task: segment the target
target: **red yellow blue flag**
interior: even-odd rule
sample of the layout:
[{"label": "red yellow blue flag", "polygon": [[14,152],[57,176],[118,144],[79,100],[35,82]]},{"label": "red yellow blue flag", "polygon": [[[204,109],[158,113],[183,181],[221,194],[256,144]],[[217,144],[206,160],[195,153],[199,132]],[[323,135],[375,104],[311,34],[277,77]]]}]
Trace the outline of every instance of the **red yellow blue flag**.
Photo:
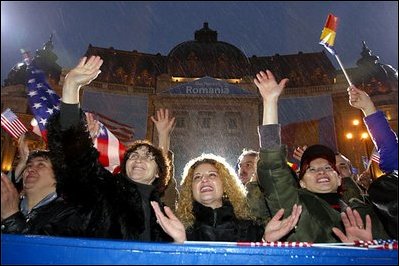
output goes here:
[{"label": "red yellow blue flag", "polygon": [[328,16],[321,34],[320,39],[320,44],[324,46],[331,54],[335,55],[335,51],[333,47],[336,35],[336,31],[338,24],[338,17],[337,17],[330,13]]}]

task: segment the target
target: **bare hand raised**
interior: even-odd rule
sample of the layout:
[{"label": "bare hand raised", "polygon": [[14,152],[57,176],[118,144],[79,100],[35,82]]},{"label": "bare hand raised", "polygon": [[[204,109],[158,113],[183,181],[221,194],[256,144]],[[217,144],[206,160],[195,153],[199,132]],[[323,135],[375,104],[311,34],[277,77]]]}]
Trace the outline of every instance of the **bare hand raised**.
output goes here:
[{"label": "bare hand raised", "polygon": [[344,225],[346,234],[345,234],[339,229],[335,227],[332,228],[333,232],[339,237],[342,242],[347,243],[351,243],[356,240],[369,241],[373,241],[372,232],[372,227],[370,215],[366,215],[366,223],[365,227],[359,213],[355,210],[353,211],[348,207],[345,212],[342,212],[341,215],[342,221]]},{"label": "bare hand raised", "polygon": [[277,241],[283,237],[291,231],[296,225],[299,219],[300,215],[302,211],[302,206],[294,204],[291,215],[284,219],[280,221],[284,214],[284,209],[280,209],[273,217],[266,226],[264,235],[263,240],[270,242]]},{"label": "bare hand raised", "polygon": [[19,211],[19,195],[16,189],[6,175],[2,172],[1,175],[1,218],[2,220],[9,217],[10,216]]},{"label": "bare hand raised", "polygon": [[167,216],[164,215],[161,210],[158,203],[154,201],[150,201],[156,215],[158,224],[159,224],[166,233],[173,238],[176,243],[183,243],[186,239],[186,234],[184,226],[179,219],[175,216],[170,208],[166,206],[164,209]]},{"label": "bare hand raised", "polygon": [[162,108],[156,111],[156,117],[151,115],[151,119],[155,125],[157,129],[158,134],[162,135],[163,134],[170,134],[172,131],[175,123],[175,117],[173,117],[170,113],[168,109],[162,109]]},{"label": "bare hand raised", "polygon": [[83,86],[89,84],[93,80],[101,73],[100,68],[104,61],[98,56],[91,56],[89,60],[87,60],[87,57],[83,57],[80,61],[78,65],[74,68],[66,75],[64,84],[63,88],[62,101],[69,104],[75,104],[79,102],[79,89]]},{"label": "bare hand raised", "polygon": [[271,71],[267,70],[266,71],[266,72],[261,71],[257,74],[255,79],[254,80],[255,85],[258,87],[260,94],[261,94],[264,101],[268,100],[277,99],[280,95],[285,86],[288,81],[287,77],[279,82],[281,83],[277,83],[274,76]]},{"label": "bare hand raised", "polygon": [[301,161],[301,158],[304,152],[307,148],[307,145],[302,146],[304,147],[300,147],[300,146],[295,149],[293,153],[293,158],[294,158],[299,161]]},{"label": "bare hand raised", "polygon": [[88,112],[85,113],[86,117],[88,130],[93,141],[96,139],[99,133],[100,127],[99,121],[95,119],[93,114]]}]

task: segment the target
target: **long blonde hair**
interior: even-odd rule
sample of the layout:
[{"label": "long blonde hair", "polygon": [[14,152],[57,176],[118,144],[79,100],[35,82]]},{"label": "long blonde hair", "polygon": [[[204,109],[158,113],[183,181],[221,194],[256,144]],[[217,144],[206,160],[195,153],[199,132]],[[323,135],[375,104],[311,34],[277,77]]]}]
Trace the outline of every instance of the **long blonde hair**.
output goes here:
[{"label": "long blonde hair", "polygon": [[227,197],[232,205],[236,216],[239,219],[252,219],[248,208],[246,194],[247,196],[247,190],[241,182],[232,167],[228,164],[224,158],[213,154],[202,154],[202,155],[189,161],[186,165],[184,169],[180,186],[180,196],[177,205],[176,215],[184,225],[186,228],[191,226],[194,222],[195,218],[193,214],[193,203],[194,199],[192,189],[193,176],[195,168],[200,165],[206,163],[213,165],[217,170],[223,185],[223,195]]}]

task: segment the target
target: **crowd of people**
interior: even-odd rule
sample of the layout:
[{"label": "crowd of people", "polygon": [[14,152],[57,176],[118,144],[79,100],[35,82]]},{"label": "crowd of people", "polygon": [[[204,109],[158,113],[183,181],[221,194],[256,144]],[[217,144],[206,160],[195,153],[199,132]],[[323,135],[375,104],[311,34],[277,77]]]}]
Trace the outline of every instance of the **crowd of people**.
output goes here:
[{"label": "crowd of people", "polygon": [[[376,108],[368,95],[354,86],[348,88],[349,104],[363,111],[365,124],[380,155],[380,168],[385,174],[372,182],[368,188],[360,186],[349,160],[339,152],[320,144],[298,147],[293,154],[300,163],[299,171],[295,171],[288,165],[286,147],[281,141],[281,130],[278,118],[278,100],[289,79],[278,81],[270,71],[259,71],[254,80],[263,101],[263,122],[258,128],[260,151],[244,149],[237,161],[236,170],[221,157],[213,154],[203,154],[187,162],[178,187],[173,167],[173,154],[170,150],[170,139],[175,120],[169,109],[159,109],[151,119],[158,132],[158,146],[146,140],[137,140],[126,150],[118,173],[111,173],[100,164],[98,152],[92,143],[98,129],[97,121],[80,110],[80,89],[99,75],[103,61],[99,56],[83,57],[78,65],[69,72],[65,78],[60,112],[52,116],[48,125],[48,150],[29,151],[22,137],[19,142],[20,163],[12,172],[11,177],[1,173],[1,233],[104,238],[128,240],[183,243],[187,241],[247,241],[256,242],[291,241],[329,243],[379,239],[397,239],[397,150],[398,142],[383,113]],[[21,186],[14,185],[19,178]]]}]

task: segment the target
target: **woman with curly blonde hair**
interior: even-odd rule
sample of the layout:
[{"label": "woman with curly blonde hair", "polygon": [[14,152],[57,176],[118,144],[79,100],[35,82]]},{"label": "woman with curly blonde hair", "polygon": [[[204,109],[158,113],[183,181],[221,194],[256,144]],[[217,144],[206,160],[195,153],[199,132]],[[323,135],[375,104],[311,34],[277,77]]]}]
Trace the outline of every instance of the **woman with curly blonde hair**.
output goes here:
[{"label": "woman with curly blonde hair", "polygon": [[[182,177],[180,190],[181,196],[178,202],[178,208],[176,212],[177,216],[182,222],[186,228],[192,226],[195,220],[193,210],[194,204],[196,201],[193,185],[198,185],[199,177],[195,178],[196,173],[195,172],[198,166],[205,164],[212,165],[216,170],[221,180],[223,191],[220,191],[223,196],[217,195],[216,201],[222,206],[223,201],[229,201],[234,210],[235,216],[239,219],[252,219],[249,212],[246,199],[247,191],[232,168],[228,164],[223,157],[218,156],[211,154],[204,154],[194,159],[193,159],[186,164]],[[203,193],[212,192],[210,191],[206,191],[206,185],[203,192]],[[198,202],[206,206],[206,203]]]},{"label": "woman with curly blonde hair", "polygon": [[292,215],[280,221],[285,210],[280,210],[266,226],[257,222],[255,217],[250,215],[246,197],[246,190],[233,169],[222,157],[211,154],[204,154],[187,163],[184,170],[180,191],[180,197],[177,204],[176,217],[168,207],[164,208],[166,217],[162,212],[156,202],[151,203],[155,211],[159,225],[177,242],[182,242],[186,240],[205,241],[276,241],[293,229],[299,218],[301,207],[294,205]]}]

